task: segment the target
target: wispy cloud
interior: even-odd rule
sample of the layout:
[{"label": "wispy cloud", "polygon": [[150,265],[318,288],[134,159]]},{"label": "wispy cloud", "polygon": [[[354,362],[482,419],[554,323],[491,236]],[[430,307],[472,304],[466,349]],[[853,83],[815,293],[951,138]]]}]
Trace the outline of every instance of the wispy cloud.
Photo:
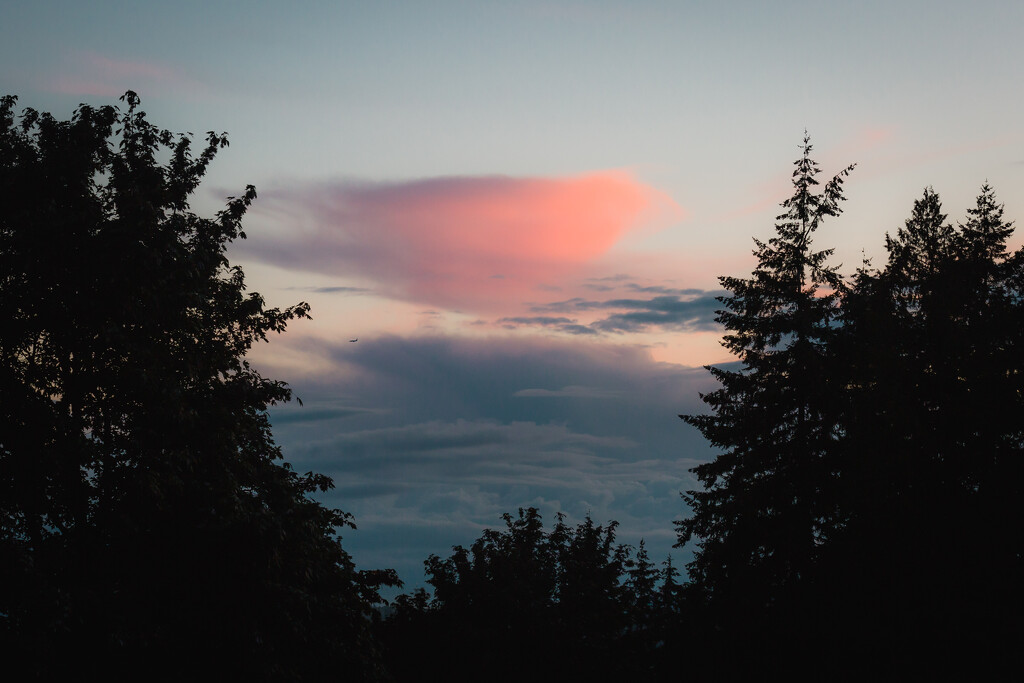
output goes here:
[{"label": "wispy cloud", "polygon": [[626,288],[636,292],[645,293],[653,293],[666,295],[685,296],[697,296],[705,294],[705,290],[689,288],[672,288],[661,286],[642,286],[634,282],[630,282],[625,285]]},{"label": "wispy cloud", "polygon": [[564,317],[542,316],[534,316],[530,317],[524,316],[510,317],[501,318],[498,322],[502,324],[523,325],[557,326],[576,323],[576,320]]},{"label": "wispy cloud", "polygon": [[369,293],[373,291],[367,288],[350,286],[330,286],[310,287],[311,286],[302,287],[294,286],[285,288],[286,290],[299,291],[306,291],[314,293],[333,294],[364,294]]},{"label": "wispy cloud", "polygon": [[633,309],[626,312],[613,314],[594,323],[594,327],[603,331],[614,332],[633,332],[645,330],[649,328],[700,330],[708,331],[717,329],[716,311],[722,307],[714,296],[703,296],[689,300],[684,300],[677,296],[659,296],[649,300],[616,300],[604,302],[607,307]]},{"label": "wispy cloud", "polygon": [[61,71],[43,82],[50,91],[63,94],[85,96],[118,97],[130,88],[144,93],[148,91],[164,93],[171,91],[179,94],[205,89],[202,84],[185,73],[182,69],[150,61],[114,59],[94,52],[85,52],[70,56]]},{"label": "wispy cloud", "polygon": [[524,389],[516,392],[512,396],[519,397],[542,397],[549,398],[553,397],[562,398],[622,398],[624,392],[595,387],[572,385],[555,390],[543,389]]},{"label": "wispy cloud", "polygon": [[[586,326],[590,333],[606,332],[611,333],[644,332],[654,328],[662,330],[707,331],[717,330],[716,315],[722,304],[716,298],[724,293],[720,291],[707,292],[703,290],[666,288],[661,286],[641,286],[634,283],[624,283],[624,288],[639,292],[669,292],[648,299],[632,298],[620,298],[600,300],[591,300],[580,297],[530,306],[534,313],[553,313],[600,314]],[[564,329],[568,324],[578,324],[578,319],[539,315],[502,319],[507,324],[558,326]],[[607,310],[611,314],[603,315]]]},{"label": "wispy cloud", "polygon": [[681,218],[684,212],[672,199],[621,171],[605,171],[567,178],[455,177],[392,183],[324,183],[262,192],[253,215],[272,220],[278,228],[266,228],[257,240],[239,246],[245,256],[286,268],[330,274],[352,274],[373,282],[376,293],[397,299],[420,302],[453,310],[500,314],[543,291],[555,291],[566,279],[609,252],[625,234],[640,227],[663,227]]}]

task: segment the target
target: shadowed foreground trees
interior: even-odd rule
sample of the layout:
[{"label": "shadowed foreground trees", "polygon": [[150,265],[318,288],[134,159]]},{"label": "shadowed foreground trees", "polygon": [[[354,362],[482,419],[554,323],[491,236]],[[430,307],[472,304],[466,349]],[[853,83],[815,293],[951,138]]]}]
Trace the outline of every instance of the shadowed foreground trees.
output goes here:
[{"label": "shadowed foreground trees", "polygon": [[[616,543],[616,523],[543,526],[537,509],[522,510],[469,546],[425,562],[433,598],[423,591],[398,598],[394,615],[380,627],[396,678],[417,681],[458,669],[474,680],[730,677],[786,672],[820,679],[917,677],[967,659],[976,670],[998,663],[1016,666],[1024,605],[1024,359],[1024,253],[1006,250],[1012,228],[987,184],[959,227],[948,224],[936,192],[926,189],[903,228],[886,240],[887,262],[844,281],[810,242],[822,219],[838,215],[846,169],[815,192],[817,170],[806,139],[772,240],[757,243],[758,265],[749,278],[723,278],[725,344],[740,359],[739,370],[710,368],[723,387],[704,396],[711,414],[687,417],[723,453],[695,471],[705,488],[686,493],[693,515],[679,524],[680,541],[699,544],[685,584],[669,561],[659,570],[645,553]],[[308,497],[332,486],[327,476],[294,473],[273,441],[265,408],[291,397],[286,384],[261,377],[244,359],[249,348],[308,313],[307,305],[268,309],[224,256],[256,191],[250,187],[211,220],[190,213],[188,201],[226,138],[211,132],[197,154],[190,139],[153,127],[128,92],[125,111],[81,105],[69,122],[30,110],[16,118],[13,97],[0,102],[0,647],[41,679],[137,676],[144,679],[363,680],[387,677],[372,630],[377,587],[397,582],[392,572],[357,572],[335,533],[351,521]]]},{"label": "shadowed foreground trees", "polygon": [[[471,677],[492,680],[604,680],[648,673],[655,668],[657,642],[665,637],[660,628],[676,610],[675,571],[669,566],[666,572],[655,569],[642,546],[635,560],[629,547],[615,543],[616,522],[598,526],[589,518],[572,528],[560,515],[550,531],[545,531],[537,508],[520,509],[517,518],[505,513],[505,530],[487,530],[468,549],[457,545],[447,560],[433,554],[425,563],[429,584],[435,589],[432,600],[423,592],[400,597],[384,631],[385,641],[397,665],[394,671],[399,680],[421,680],[423,671],[438,671],[457,661]],[[666,576],[671,577],[664,591],[657,588]]]},{"label": "shadowed foreground trees", "polygon": [[694,470],[706,488],[685,494],[693,515],[679,524],[679,544],[697,539],[696,559],[689,566],[694,610],[699,608],[715,654],[743,647],[745,655],[734,662],[741,673],[752,674],[769,661],[791,669],[860,671],[874,675],[939,669],[955,662],[1010,662],[1021,631],[1023,526],[1018,507],[1024,482],[1024,388],[1020,357],[1024,320],[1024,253],[1007,254],[1006,241],[1011,231],[989,185],[985,185],[966,223],[955,228],[946,222],[937,193],[928,188],[897,235],[886,237],[887,263],[879,270],[866,265],[847,284],[808,245],[820,217],[837,214],[841,173],[816,196],[808,192],[816,172],[806,141],[794,175],[794,192],[768,245],[757,242],[758,265],[750,279],[721,278],[729,292],[718,320],[728,331],[724,343],[743,364],[737,371],[709,368],[723,387],[702,397],[712,413],[684,417],[724,452]]},{"label": "shadowed foreground trees", "polygon": [[[1024,607],[1024,521],[1018,508],[1024,491],[1024,375],[1021,371],[1021,344],[1024,339],[1024,252],[1009,254],[1005,244],[1013,229],[986,183],[963,224],[949,225],[937,194],[928,187],[902,229],[886,239],[888,259],[883,269],[861,268],[847,293],[834,373],[842,378],[840,440],[836,447],[842,486],[836,504],[843,517],[832,542],[823,548],[814,594],[846,617],[838,627],[852,639],[863,639],[863,627],[871,624],[875,640],[891,644],[890,657],[909,667],[925,652],[940,662],[968,654],[980,665],[1010,661],[1024,632],[1018,615]],[[849,587],[823,596],[833,585]]]},{"label": "shadowed foreground trees", "polygon": [[[1024,251],[1007,252],[1012,228],[987,183],[961,225],[949,225],[936,192],[927,188],[896,236],[886,235],[887,262],[879,269],[865,263],[848,282],[827,261],[831,251],[811,249],[811,239],[825,218],[838,216],[847,169],[816,191],[818,168],[806,138],[793,175],[793,190],[768,242],[756,241],[757,266],[749,278],[724,277],[719,321],[726,330],[724,343],[741,361],[735,369],[709,367],[722,387],[703,396],[710,413],[684,417],[722,451],[713,461],[693,469],[705,488],[684,494],[692,515],[677,524],[680,544],[697,541],[687,583],[677,584],[671,563],[656,573],[642,544],[634,557],[613,544],[614,521],[602,530],[589,520],[572,530],[560,521],[546,534],[535,509],[505,517],[507,529],[487,532],[469,549],[457,547],[446,561],[433,555],[425,564],[434,595],[403,596],[385,628],[387,646],[435,669],[451,658],[504,680],[573,678],[593,680],[702,678],[744,680],[783,675],[802,680],[912,680],[958,673],[984,679],[1003,668],[1020,674],[1019,647],[1024,638],[1024,516],[1018,511],[1024,492]],[[400,680],[415,680],[415,669],[398,669]]]},{"label": "shadowed foreground trees", "polygon": [[[725,306],[716,319],[727,330],[723,343],[743,364],[737,371],[708,367],[723,387],[701,397],[713,409],[710,415],[681,416],[724,452],[714,460],[693,470],[705,488],[684,495],[694,514],[678,524],[681,544],[699,538],[694,560],[689,567],[691,579],[706,589],[722,613],[736,609],[735,619],[749,620],[750,600],[766,606],[808,572],[818,545],[834,520],[829,498],[822,491],[830,485],[829,456],[834,437],[835,405],[829,398],[828,370],[842,283],[835,269],[825,263],[832,250],[813,251],[810,240],[825,218],[839,215],[843,181],[854,167],[847,167],[816,193],[818,166],[810,157],[811,145],[806,136],[792,177],[794,194],[781,205],[786,211],[778,217],[774,236],[766,243],[755,240],[758,264],[750,278],[721,277],[720,282],[733,295],[719,299]],[[727,605],[741,595],[742,601]]]},{"label": "shadowed foreground trees", "polygon": [[239,680],[344,677],[356,680],[374,678],[381,672],[367,625],[375,589],[395,579],[389,572],[358,573],[341,545],[336,529],[352,524],[346,514],[322,507],[308,496],[333,486],[327,476],[292,472],[272,440],[266,407],[291,398],[286,384],[264,378],[244,360],[251,346],[308,313],[308,305],[268,309],[258,294],[246,292],[242,271],[229,265],[224,252],[232,240],[244,237],[240,221],[256,193],[251,186],[211,220],[189,212],[189,198],[227,137],[211,132],[196,154],[189,135],[173,135],[150,124],[131,91],[125,108],[80,106],[68,122],[28,109],[18,118],[11,96],[0,102],[0,584],[0,640],[39,677],[136,671],[146,680],[216,674]]}]

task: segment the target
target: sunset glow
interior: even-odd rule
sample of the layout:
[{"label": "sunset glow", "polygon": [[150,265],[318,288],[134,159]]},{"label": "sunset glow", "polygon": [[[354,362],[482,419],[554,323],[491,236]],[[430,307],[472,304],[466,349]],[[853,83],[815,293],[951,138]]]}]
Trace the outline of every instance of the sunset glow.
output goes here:
[{"label": "sunset glow", "polygon": [[563,179],[488,177],[439,179],[367,186],[333,185],[265,193],[261,201],[270,208],[267,215],[297,223],[296,229],[281,234],[259,235],[259,240],[241,245],[256,257],[283,266],[298,262],[321,273],[354,275],[373,281],[377,291],[389,297],[483,314],[500,313],[541,296],[544,289],[558,288],[581,276],[579,268],[605,255],[625,233],[644,227],[665,227],[683,219],[683,210],[666,194],[643,184],[624,172],[610,171]]},{"label": "sunset glow", "polygon": [[308,301],[312,314],[253,350],[249,358],[267,378],[289,382],[304,404],[275,405],[270,413],[278,445],[297,471],[322,471],[336,479],[323,501],[354,514],[359,532],[345,530],[345,544],[360,568],[396,567],[408,590],[423,585],[423,558],[471,540],[520,506],[620,522],[623,541],[643,539],[658,562],[671,552],[680,568],[692,557],[675,549],[672,521],[688,513],[679,493],[698,485],[689,468],[713,457],[711,445],[677,415],[706,409],[697,395],[715,387],[703,365],[733,360],[721,344],[719,276],[749,277],[756,240],[771,240],[806,129],[825,180],[853,162],[843,213],[814,233],[814,248],[836,250],[828,262],[847,278],[867,259],[885,260],[885,235],[899,230],[924,186],[934,186],[952,223],[962,221],[986,179],[1020,230],[1024,216],[1024,96],[1016,86],[1024,76],[1024,3],[981,0],[975,3],[667,2],[394,2],[220,3],[23,2],[0,23],[0,94],[18,95],[17,112],[28,106],[65,120],[78,105],[127,107],[118,97],[136,90],[149,119],[175,134],[191,132],[193,159],[201,153],[207,131],[227,131],[231,146],[219,151],[192,199],[191,210],[210,219],[251,183],[259,193],[243,220],[247,237],[228,246],[227,256],[272,308]]}]

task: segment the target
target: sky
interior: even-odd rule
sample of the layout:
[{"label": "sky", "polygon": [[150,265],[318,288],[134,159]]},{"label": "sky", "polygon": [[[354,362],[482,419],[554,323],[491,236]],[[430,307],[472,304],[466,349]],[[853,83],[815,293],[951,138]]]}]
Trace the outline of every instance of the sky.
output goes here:
[{"label": "sky", "polygon": [[0,93],[18,95],[22,104],[67,118],[78,103],[111,104],[128,88],[137,91],[152,122],[174,131],[227,131],[230,138],[194,199],[193,209],[208,216],[251,183],[260,195],[246,219],[247,238],[228,253],[272,307],[309,301],[314,320],[297,322],[251,356],[264,375],[288,381],[303,401],[272,409],[275,438],[297,470],[329,473],[337,486],[323,501],[354,514],[358,530],[345,532],[344,544],[360,568],[394,567],[410,589],[423,584],[422,560],[470,543],[508,511],[536,505],[548,521],[560,510],[571,520],[620,521],[619,539],[683,564],[691,551],[673,548],[673,521],[688,514],[678,493],[698,486],[689,469],[715,454],[677,415],[702,411],[698,393],[715,387],[702,365],[729,362],[715,319],[720,275],[746,275],[753,268],[752,238],[769,238],[806,130],[825,179],[853,162],[844,214],[820,227],[816,241],[848,275],[866,258],[883,259],[884,234],[898,230],[927,185],[935,188],[952,223],[963,219],[984,181],[991,183],[1011,220],[1024,220],[1024,40],[1024,2],[1010,1],[716,2],[467,2],[54,2],[41,0],[7,6],[0,27]]}]

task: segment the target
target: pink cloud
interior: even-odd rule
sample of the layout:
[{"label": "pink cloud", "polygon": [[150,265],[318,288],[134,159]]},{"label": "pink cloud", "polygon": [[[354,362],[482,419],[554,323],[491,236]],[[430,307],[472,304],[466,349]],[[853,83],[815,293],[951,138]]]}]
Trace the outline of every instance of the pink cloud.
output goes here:
[{"label": "pink cloud", "polygon": [[240,246],[246,255],[289,268],[315,271],[341,277],[356,276],[376,282],[377,290],[394,298],[480,313],[504,311],[510,304],[536,298],[541,289],[559,284],[605,254],[628,232],[645,227],[662,227],[683,217],[682,209],[669,197],[620,171],[606,171],[568,178],[453,177],[384,184],[334,184],[264,193],[254,212],[272,218],[273,229]]},{"label": "pink cloud", "polygon": [[164,90],[192,90],[199,86],[197,82],[185,75],[181,69],[161,64],[134,60],[129,61],[112,59],[92,52],[88,52],[74,56],[60,73],[50,78],[47,84],[50,90],[61,94],[112,97],[121,95],[128,89],[142,90],[148,88]]}]

